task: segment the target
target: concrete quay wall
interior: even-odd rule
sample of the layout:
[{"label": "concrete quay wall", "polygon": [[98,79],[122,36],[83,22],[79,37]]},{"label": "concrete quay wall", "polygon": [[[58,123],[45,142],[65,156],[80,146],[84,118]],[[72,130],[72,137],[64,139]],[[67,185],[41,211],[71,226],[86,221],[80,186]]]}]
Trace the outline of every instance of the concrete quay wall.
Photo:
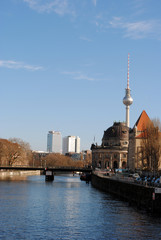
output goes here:
[{"label": "concrete quay wall", "polygon": [[128,182],[124,180],[117,180],[111,177],[105,177],[92,174],[91,182],[93,186],[97,188],[106,192],[108,192],[115,195],[121,199],[125,200],[129,202],[129,204],[137,206],[139,208],[144,208],[149,211],[154,213],[158,213],[161,214],[161,194],[154,194],[155,190],[155,188],[133,183],[132,182]]}]

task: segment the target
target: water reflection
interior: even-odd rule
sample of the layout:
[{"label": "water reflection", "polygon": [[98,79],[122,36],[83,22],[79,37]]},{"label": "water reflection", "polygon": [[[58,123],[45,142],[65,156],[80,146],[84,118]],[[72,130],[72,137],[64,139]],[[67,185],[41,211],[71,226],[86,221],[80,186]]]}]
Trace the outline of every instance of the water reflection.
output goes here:
[{"label": "water reflection", "polygon": [[16,176],[16,181],[7,180],[0,181],[0,210],[1,214],[0,223],[1,228],[0,235],[0,239],[82,239],[155,239],[161,239],[161,218],[155,218],[128,206],[128,202],[122,202],[108,194],[99,191],[90,185],[80,181],[79,176],[65,175],[63,176],[55,176],[55,179],[53,183],[45,182],[44,176],[30,176],[26,178],[19,177],[19,181]]}]

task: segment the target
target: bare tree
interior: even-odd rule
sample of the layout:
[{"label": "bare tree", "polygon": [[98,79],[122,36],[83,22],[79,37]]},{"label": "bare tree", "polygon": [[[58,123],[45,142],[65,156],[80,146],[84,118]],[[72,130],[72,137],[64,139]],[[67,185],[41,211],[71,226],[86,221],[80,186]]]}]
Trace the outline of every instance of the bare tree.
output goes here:
[{"label": "bare tree", "polygon": [[156,127],[157,127],[161,133],[161,122],[159,118],[154,118],[153,120],[152,118],[152,122],[155,128]]},{"label": "bare tree", "polygon": [[149,170],[153,171],[154,175],[158,170],[159,162],[161,146],[161,137],[158,125],[161,122],[157,120],[157,122],[155,121],[154,123],[152,122],[147,125],[143,132],[142,137],[141,145],[142,163],[143,169]]},{"label": "bare tree", "polygon": [[1,164],[3,165],[7,165],[11,166],[15,164],[19,161],[19,162],[21,161],[20,158],[22,151],[20,146],[16,143],[12,143],[9,141],[5,139],[0,139],[0,152]]},{"label": "bare tree", "polygon": [[[28,147],[29,146],[25,144],[24,145],[22,140],[16,141],[16,139],[10,141],[5,139],[0,139],[0,164],[3,165],[7,165],[11,166],[16,165],[28,165],[29,157],[29,156],[31,153],[31,152]],[[20,143],[22,144],[19,144]]]},{"label": "bare tree", "polygon": [[43,162],[44,161],[46,162],[46,166],[49,167],[70,167],[68,166],[75,167],[83,167],[84,165],[84,161],[73,160],[73,159],[68,156],[60,155],[62,154],[50,153],[52,154],[48,154],[45,158],[44,156]]},{"label": "bare tree", "polygon": [[30,144],[26,142],[19,138],[10,138],[9,141],[13,143],[16,143],[20,146],[21,150],[21,155],[22,155],[21,157],[23,158],[22,161],[25,165],[28,165],[31,161],[32,163],[33,156],[30,146]]},{"label": "bare tree", "polygon": [[21,160],[20,159],[22,150],[21,150],[19,145],[15,143],[11,143],[13,144],[8,144],[6,154],[7,161],[9,166],[11,166],[17,164],[19,162],[20,164]]},{"label": "bare tree", "polygon": [[26,151],[30,151],[31,149],[30,148],[30,144],[26,142],[19,138],[10,138],[9,141],[13,143],[16,143],[21,146],[21,148],[25,150]]}]

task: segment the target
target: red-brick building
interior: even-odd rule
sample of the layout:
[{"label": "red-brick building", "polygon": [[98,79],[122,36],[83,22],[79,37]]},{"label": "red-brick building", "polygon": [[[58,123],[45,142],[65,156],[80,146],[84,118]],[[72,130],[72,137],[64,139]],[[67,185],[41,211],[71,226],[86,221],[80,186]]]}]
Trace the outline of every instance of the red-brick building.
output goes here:
[{"label": "red-brick building", "polygon": [[[142,141],[144,137],[145,139],[145,132],[148,126],[151,122],[150,118],[149,117],[145,111],[142,111],[142,112],[135,124],[133,128],[130,130],[129,135],[129,140],[128,159],[128,163],[127,165],[129,169],[134,170],[139,169],[137,170],[143,169],[142,162]],[[161,168],[161,159],[159,159],[159,168]]]}]

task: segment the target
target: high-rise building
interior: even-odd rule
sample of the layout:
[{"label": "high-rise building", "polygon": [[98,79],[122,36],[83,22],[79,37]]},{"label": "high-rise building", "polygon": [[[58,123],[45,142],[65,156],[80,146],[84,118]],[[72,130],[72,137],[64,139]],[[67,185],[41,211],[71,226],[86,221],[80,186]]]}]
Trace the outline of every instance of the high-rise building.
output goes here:
[{"label": "high-rise building", "polygon": [[47,152],[60,153],[62,153],[62,137],[60,132],[54,131],[49,131],[47,137]]},{"label": "high-rise building", "polygon": [[80,153],[80,138],[77,136],[75,140],[75,151],[76,153]]},{"label": "high-rise building", "polygon": [[77,135],[77,137],[73,136],[66,136],[68,137],[64,137],[63,140],[63,154],[70,153],[80,153],[80,139]]}]

